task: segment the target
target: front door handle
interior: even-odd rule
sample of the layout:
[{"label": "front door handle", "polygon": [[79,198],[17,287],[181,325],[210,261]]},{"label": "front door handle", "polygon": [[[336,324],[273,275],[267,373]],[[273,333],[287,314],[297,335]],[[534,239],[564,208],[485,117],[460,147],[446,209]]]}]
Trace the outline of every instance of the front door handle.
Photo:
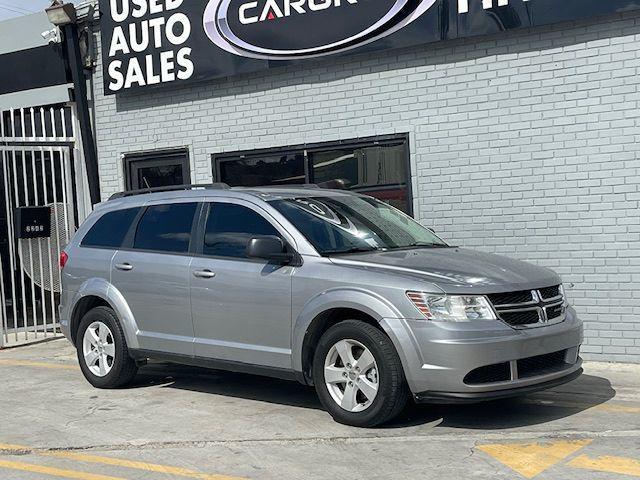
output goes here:
[{"label": "front door handle", "polygon": [[214,278],[216,276],[215,272],[214,272],[210,270],[206,269],[204,270],[197,270],[193,271],[193,275],[196,277],[206,279]]},{"label": "front door handle", "polygon": [[130,271],[134,268],[133,267],[131,264],[124,262],[126,263],[117,264],[116,263],[115,268],[122,271]]}]

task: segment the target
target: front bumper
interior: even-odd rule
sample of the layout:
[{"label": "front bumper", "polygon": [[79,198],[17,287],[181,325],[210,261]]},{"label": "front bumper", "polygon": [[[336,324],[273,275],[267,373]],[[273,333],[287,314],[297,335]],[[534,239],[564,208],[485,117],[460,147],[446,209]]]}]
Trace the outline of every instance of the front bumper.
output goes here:
[{"label": "front bumper", "polygon": [[[480,322],[448,323],[406,319],[384,320],[384,327],[394,342],[401,358],[409,387],[417,401],[444,400],[451,401],[475,401],[517,395],[555,386],[580,376],[582,361],[577,354],[583,339],[583,328],[573,309],[569,308],[564,322],[537,328],[515,329],[501,322]],[[547,355],[556,353],[565,359],[553,368],[532,369],[519,376],[518,366]],[[470,381],[470,374],[480,368],[501,365],[507,369],[506,378],[487,378],[480,381]]]},{"label": "front bumper", "polygon": [[440,392],[430,391],[414,394],[415,403],[433,403],[456,404],[473,403],[500,399],[518,396],[552,388],[569,382],[579,377],[583,372],[583,368],[579,368],[569,374],[553,380],[549,380],[544,382],[526,386],[522,386],[488,392],[470,392],[466,393],[448,392]]}]

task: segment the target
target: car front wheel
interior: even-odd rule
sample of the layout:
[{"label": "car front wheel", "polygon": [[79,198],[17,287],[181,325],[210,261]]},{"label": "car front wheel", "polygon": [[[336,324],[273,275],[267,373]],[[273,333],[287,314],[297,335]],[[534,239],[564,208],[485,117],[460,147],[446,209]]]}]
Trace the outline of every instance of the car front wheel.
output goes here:
[{"label": "car front wheel", "polygon": [[405,406],[408,394],[401,363],[397,353],[390,339],[376,327],[358,320],[348,320],[332,326],[321,338],[314,354],[313,373],[315,387],[322,404],[336,421],[352,426],[371,427],[387,422],[399,414]]}]

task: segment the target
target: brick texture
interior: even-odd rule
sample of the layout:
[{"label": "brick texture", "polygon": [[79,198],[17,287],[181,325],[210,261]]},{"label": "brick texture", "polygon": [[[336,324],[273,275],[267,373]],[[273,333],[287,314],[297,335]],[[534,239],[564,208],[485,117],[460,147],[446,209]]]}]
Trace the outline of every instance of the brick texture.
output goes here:
[{"label": "brick texture", "polygon": [[96,126],[103,197],[124,188],[122,153],[183,146],[189,147],[193,181],[211,182],[211,155],[220,152],[409,132],[416,217],[454,244],[524,259],[554,269],[563,276],[571,300],[585,322],[584,358],[596,360],[640,363],[640,157],[640,13],[627,13],[593,20],[377,54],[325,59],[248,75],[177,88],[104,96],[101,66],[94,77]]}]

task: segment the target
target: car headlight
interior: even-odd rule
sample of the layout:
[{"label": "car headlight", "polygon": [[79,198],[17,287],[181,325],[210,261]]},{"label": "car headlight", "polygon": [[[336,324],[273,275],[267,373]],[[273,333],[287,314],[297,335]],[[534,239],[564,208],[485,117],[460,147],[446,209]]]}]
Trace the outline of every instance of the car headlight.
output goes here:
[{"label": "car headlight", "polygon": [[432,294],[423,292],[407,291],[407,296],[420,313],[429,320],[436,321],[461,322],[484,320],[496,320],[497,318],[486,297],[482,296],[451,295],[441,294]]}]

